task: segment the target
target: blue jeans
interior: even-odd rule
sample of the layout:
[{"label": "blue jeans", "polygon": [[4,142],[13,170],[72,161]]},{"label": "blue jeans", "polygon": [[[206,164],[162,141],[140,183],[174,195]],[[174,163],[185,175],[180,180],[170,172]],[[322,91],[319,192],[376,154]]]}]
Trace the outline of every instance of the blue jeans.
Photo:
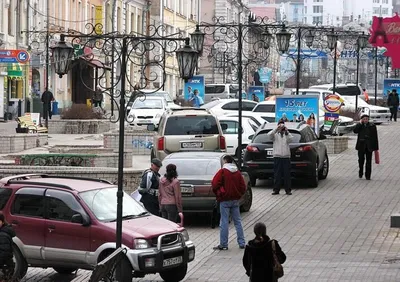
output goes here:
[{"label": "blue jeans", "polygon": [[231,215],[236,229],[237,237],[237,241],[240,246],[245,246],[245,242],[243,228],[241,222],[239,202],[237,199],[232,201],[224,201],[220,203],[220,216],[221,214],[220,223],[220,246],[224,247],[228,247],[229,225],[229,216]]}]

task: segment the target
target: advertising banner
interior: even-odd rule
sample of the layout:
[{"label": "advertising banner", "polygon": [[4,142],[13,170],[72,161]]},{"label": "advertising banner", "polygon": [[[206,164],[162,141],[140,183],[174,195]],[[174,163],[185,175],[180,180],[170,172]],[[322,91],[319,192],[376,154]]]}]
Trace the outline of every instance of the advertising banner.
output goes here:
[{"label": "advertising banner", "polygon": [[330,95],[326,95],[323,102],[325,114],[324,117],[324,130],[329,130],[333,124],[333,122],[339,118],[339,113],[340,109],[342,106],[344,101],[339,95],[333,94],[328,94]]},{"label": "advertising banner", "polygon": [[204,104],[205,96],[205,81],[204,76],[193,76],[193,77],[186,82],[185,81],[184,90],[184,99],[187,101],[192,102],[194,107],[198,107]]},{"label": "advertising banner", "polygon": [[250,86],[248,90],[248,99],[253,101],[258,102],[264,101],[264,96],[265,98],[264,91],[264,87],[262,86]]},{"label": "advertising banner", "polygon": [[390,91],[390,92],[394,89],[396,89],[398,94],[400,93],[400,79],[396,78],[392,79],[386,79],[388,78],[384,79],[383,92],[383,96],[387,98],[388,96],[388,91]]},{"label": "advertising banner", "polygon": [[317,135],[319,134],[319,95],[293,96],[295,95],[282,95],[280,96],[276,96],[276,123],[281,119],[287,122],[306,122],[314,130]]},{"label": "advertising banner", "polygon": [[266,84],[270,82],[272,74],[272,69],[267,67],[261,67],[263,68],[259,68],[258,72],[260,77],[260,82]]}]

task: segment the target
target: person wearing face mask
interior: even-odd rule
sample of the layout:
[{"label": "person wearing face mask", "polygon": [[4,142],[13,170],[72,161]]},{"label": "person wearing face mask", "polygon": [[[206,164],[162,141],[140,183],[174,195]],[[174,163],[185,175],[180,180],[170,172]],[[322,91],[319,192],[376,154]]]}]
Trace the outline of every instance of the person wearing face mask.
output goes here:
[{"label": "person wearing face mask", "polygon": [[367,180],[371,180],[372,160],[372,153],[379,150],[379,146],[378,139],[377,129],[375,124],[369,122],[369,115],[363,114],[359,123],[355,127],[353,131],[358,135],[357,138],[356,149],[358,152],[359,174],[359,178],[362,178],[364,173],[364,162],[365,164],[365,176]]},{"label": "person wearing face mask", "polygon": [[283,177],[285,189],[287,195],[292,195],[291,188],[291,163],[290,159],[291,155],[290,147],[289,145],[293,138],[293,135],[289,131],[285,125],[284,121],[281,119],[278,123],[277,128],[273,129],[268,133],[268,137],[272,140],[273,144],[274,170],[274,187],[272,195],[278,195],[280,190],[281,183]]}]

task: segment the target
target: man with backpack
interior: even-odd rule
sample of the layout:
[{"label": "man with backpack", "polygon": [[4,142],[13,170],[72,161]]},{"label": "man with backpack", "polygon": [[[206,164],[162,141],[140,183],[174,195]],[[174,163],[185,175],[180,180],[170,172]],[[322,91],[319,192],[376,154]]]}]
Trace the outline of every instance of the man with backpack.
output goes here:
[{"label": "man with backpack", "polygon": [[141,196],[140,200],[148,211],[154,215],[160,216],[160,210],[158,198],[158,192],[160,177],[159,171],[162,165],[162,161],[157,158],[153,158],[151,161],[151,167],[143,172],[141,181],[140,185],[138,189]]}]

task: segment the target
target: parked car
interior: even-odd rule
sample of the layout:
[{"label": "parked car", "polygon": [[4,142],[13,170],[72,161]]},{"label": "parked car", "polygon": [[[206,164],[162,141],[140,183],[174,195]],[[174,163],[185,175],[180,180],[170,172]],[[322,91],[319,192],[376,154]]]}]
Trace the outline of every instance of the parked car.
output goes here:
[{"label": "parked car", "polygon": [[161,117],[167,109],[167,101],[162,97],[150,97],[150,96],[143,99],[138,98],[134,101],[128,116],[128,122],[133,126],[140,126],[144,125],[146,126],[150,124],[158,125]]},{"label": "parked car", "polygon": [[253,109],[252,111],[258,113],[271,113],[275,114],[276,110],[275,109],[276,101],[274,100],[266,100],[268,101],[263,101],[258,103]]},{"label": "parked car", "polygon": [[225,99],[233,98],[237,98],[237,94],[239,93],[239,88],[238,84],[206,84],[205,87],[205,97],[204,102],[207,103],[211,101],[216,98]]},{"label": "parked car", "polygon": [[[285,124],[289,131],[293,136],[293,140],[290,145],[291,151],[291,172],[294,177],[307,179],[311,187],[317,187],[319,180],[327,177],[329,170],[329,160],[326,145],[319,140],[327,138],[321,134],[319,138],[311,128],[306,124],[289,122]],[[251,142],[247,147],[244,156],[244,170],[248,172],[251,180],[252,187],[254,187],[257,179],[263,179],[272,178],[274,174],[273,145],[272,141],[266,134],[276,127],[276,123],[270,124],[264,124],[256,133]]]},{"label": "parked car", "polygon": [[[224,115],[227,114],[237,114],[239,110],[239,103],[238,99],[217,99],[213,101],[212,101],[201,106],[201,108],[207,109],[212,113],[218,116]],[[242,113],[246,113],[251,112],[253,108],[257,105],[257,102],[252,101],[248,100],[242,100]]]},{"label": "parked car", "polygon": [[[369,104],[360,98],[358,98],[358,105],[357,103],[358,111],[360,116],[365,113],[369,115],[370,117],[370,122],[371,122],[378,125],[389,121],[390,117],[390,109],[386,107],[383,107]],[[356,97],[345,97],[346,103],[343,109],[348,111],[355,112],[355,101]]]},{"label": "parked car", "polygon": [[[212,213],[216,197],[212,190],[211,181],[218,170],[222,168],[223,164],[223,158],[227,153],[215,152],[181,152],[168,155],[163,161],[163,166],[160,170],[160,174],[164,174],[166,165],[171,164],[176,164],[181,186],[181,190],[183,202],[183,208],[184,212],[203,212]],[[242,172],[247,188],[245,195],[240,199],[240,207],[241,211],[246,212],[250,210],[252,203],[252,190],[249,176],[246,172]]]},{"label": "parked car", "polygon": [[[265,119],[261,117],[261,115],[251,112],[243,112],[242,114],[242,118],[249,118],[254,125],[258,128],[265,123],[269,123]],[[232,114],[227,114],[222,117],[237,117],[239,116],[238,113],[234,113]]]},{"label": "parked car", "polygon": [[187,108],[182,108],[178,109],[172,109],[164,113],[158,126],[150,125],[146,128],[150,131],[156,131],[153,141],[153,147],[150,155],[151,159],[156,157],[162,160],[170,153],[184,151],[213,151],[226,152],[226,141],[221,126],[218,121],[217,117],[205,109]]},{"label": "parked car", "polygon": [[226,152],[231,155],[238,157],[250,142],[254,134],[257,130],[260,125],[258,125],[250,118],[242,117],[242,147],[238,148],[239,117],[230,117],[222,116],[218,118],[222,128],[227,128],[223,130],[224,137],[225,135],[227,149]]},{"label": "parked car", "polygon": [[[341,136],[345,134],[352,133],[354,128],[356,124],[353,119],[345,116],[339,115],[337,128],[334,130],[333,134]],[[319,112],[319,118],[320,130],[324,129],[325,113],[324,111],[320,109]]]},{"label": "parked car", "polygon": [[[140,92],[139,96],[136,97],[138,99],[144,100],[145,98],[150,97],[164,97],[167,102],[167,108],[178,108],[182,107],[176,104],[175,104],[171,96],[168,92],[160,90],[150,89],[141,89]],[[135,97],[134,93],[133,92],[127,104],[126,109],[129,114],[129,112],[135,99]]]},{"label": "parked car", "polygon": [[[71,177],[66,177],[38,174],[9,176],[0,180],[0,210],[4,213],[6,218],[13,226],[17,235],[13,240],[14,257],[16,262],[15,275],[17,279],[23,279],[29,267],[52,268],[60,274],[69,274],[79,269],[93,270],[97,263],[103,260],[116,249],[117,187],[106,180]],[[188,263],[195,258],[195,246],[189,239],[188,231],[172,222],[150,214],[136,201],[124,192],[123,199],[123,209],[122,244],[126,252],[120,264],[121,272],[117,275],[118,281],[131,282],[134,277],[143,277],[147,274],[158,273],[166,281],[181,281],[186,275]]]}]

